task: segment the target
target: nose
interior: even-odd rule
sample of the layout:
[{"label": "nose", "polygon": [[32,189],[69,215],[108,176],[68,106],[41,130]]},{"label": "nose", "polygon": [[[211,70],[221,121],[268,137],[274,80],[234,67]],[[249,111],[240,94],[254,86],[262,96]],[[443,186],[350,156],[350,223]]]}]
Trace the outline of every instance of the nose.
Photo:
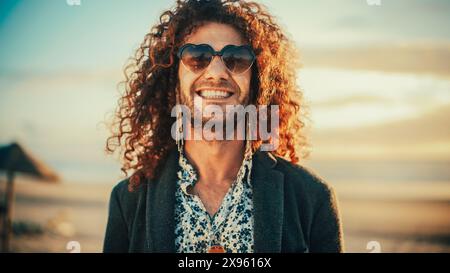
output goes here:
[{"label": "nose", "polygon": [[220,56],[214,56],[210,64],[206,69],[204,73],[204,77],[207,79],[228,79],[229,77],[229,73],[227,69]]}]

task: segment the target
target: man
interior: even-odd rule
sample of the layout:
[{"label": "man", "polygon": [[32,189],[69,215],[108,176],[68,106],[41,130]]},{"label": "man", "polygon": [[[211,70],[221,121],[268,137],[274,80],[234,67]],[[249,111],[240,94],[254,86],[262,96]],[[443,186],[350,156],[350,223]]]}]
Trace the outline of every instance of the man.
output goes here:
[{"label": "man", "polygon": [[[126,82],[126,91],[119,104],[117,130],[108,140],[107,149],[112,152],[116,146],[123,146],[124,171],[133,170],[133,175],[116,186],[111,193],[109,216],[104,245],[104,252],[339,252],[343,251],[341,226],[335,197],[331,188],[316,175],[296,163],[306,144],[303,132],[301,93],[296,84],[294,47],[274,22],[273,18],[257,3],[243,1],[189,0],[177,2],[176,7],[160,16],[160,21],[146,37],[137,53]],[[209,107],[226,112],[227,106],[275,106],[277,111],[268,113],[276,134],[264,139],[260,130],[256,134],[249,117],[237,120],[230,134],[226,133],[224,138],[206,138],[222,130],[220,125],[209,131],[202,131],[201,138],[185,138],[186,133],[204,127],[212,120],[235,119],[234,115],[226,114],[213,117],[203,112]],[[173,108],[179,104],[184,105],[195,117],[200,112],[200,122],[187,118],[187,123],[176,123],[180,115],[173,116]],[[174,137],[172,127],[182,131],[182,137]],[[246,124],[244,133],[238,124]],[[259,119],[258,126],[267,121]],[[262,147],[273,147],[270,151]]]}]

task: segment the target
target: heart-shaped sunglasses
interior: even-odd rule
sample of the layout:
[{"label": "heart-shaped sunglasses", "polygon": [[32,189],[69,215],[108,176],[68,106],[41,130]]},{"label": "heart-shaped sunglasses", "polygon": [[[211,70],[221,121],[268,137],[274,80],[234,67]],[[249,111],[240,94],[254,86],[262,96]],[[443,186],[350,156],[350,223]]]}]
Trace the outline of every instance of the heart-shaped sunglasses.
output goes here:
[{"label": "heart-shaped sunglasses", "polygon": [[238,46],[234,45],[227,45],[219,51],[215,51],[209,44],[184,44],[179,50],[177,56],[188,70],[194,73],[199,73],[205,70],[213,60],[214,56],[219,56],[227,69],[233,74],[241,74],[247,71],[252,65],[256,57],[251,47],[247,45],[242,45]]}]

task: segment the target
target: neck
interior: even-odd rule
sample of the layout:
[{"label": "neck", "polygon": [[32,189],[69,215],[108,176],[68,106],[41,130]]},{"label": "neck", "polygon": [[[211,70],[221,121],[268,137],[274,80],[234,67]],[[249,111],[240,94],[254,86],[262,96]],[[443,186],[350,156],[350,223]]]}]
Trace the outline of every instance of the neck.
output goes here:
[{"label": "neck", "polygon": [[190,162],[194,165],[198,172],[200,181],[205,184],[219,184],[228,183],[230,184],[234,181],[241,166],[244,156],[245,145],[243,140],[217,141],[195,140],[186,140],[185,145],[185,153]]}]

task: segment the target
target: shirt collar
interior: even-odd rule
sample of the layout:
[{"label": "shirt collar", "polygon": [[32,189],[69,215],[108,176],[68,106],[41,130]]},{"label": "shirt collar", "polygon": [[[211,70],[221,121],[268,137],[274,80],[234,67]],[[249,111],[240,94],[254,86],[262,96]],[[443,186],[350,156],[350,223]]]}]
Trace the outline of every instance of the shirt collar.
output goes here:
[{"label": "shirt collar", "polygon": [[[190,163],[185,155],[184,156],[184,152],[180,152],[179,159],[179,165],[181,169],[178,173],[178,177],[180,181],[180,186],[182,190],[185,194],[190,195],[188,191],[188,187],[193,187],[198,180],[198,175],[195,169]],[[250,186],[251,184],[251,179],[252,159],[252,155],[245,157],[239,170],[237,175],[236,182],[239,183],[243,182]]]}]

